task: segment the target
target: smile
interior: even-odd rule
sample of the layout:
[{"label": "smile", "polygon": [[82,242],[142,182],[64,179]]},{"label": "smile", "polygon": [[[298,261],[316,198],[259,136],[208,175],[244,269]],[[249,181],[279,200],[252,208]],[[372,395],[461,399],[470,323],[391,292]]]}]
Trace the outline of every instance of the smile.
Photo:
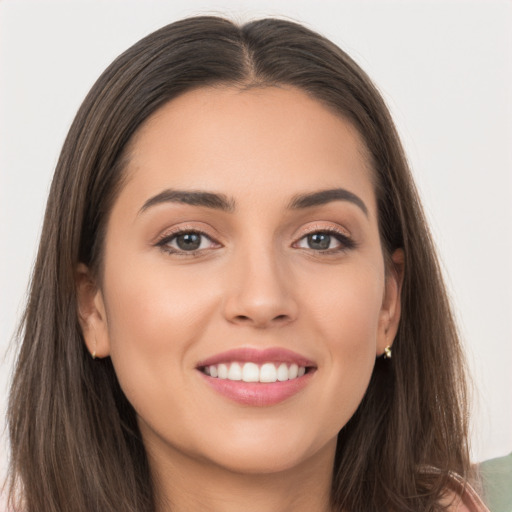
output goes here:
[{"label": "smile", "polygon": [[309,383],[317,368],[313,362],[302,356],[286,349],[275,348],[260,350],[247,348],[233,350],[219,354],[199,363],[196,367],[209,386],[218,393],[231,400],[247,406],[270,406],[280,403],[298,393]]},{"label": "smile", "polygon": [[261,365],[254,362],[233,362],[231,363],[223,363],[216,365],[205,366],[202,370],[205,374],[211,377],[221,379],[226,379],[232,381],[255,382],[267,383],[282,382],[299,378],[303,376],[306,372],[306,366],[299,366],[294,363],[291,364],[267,362]]}]

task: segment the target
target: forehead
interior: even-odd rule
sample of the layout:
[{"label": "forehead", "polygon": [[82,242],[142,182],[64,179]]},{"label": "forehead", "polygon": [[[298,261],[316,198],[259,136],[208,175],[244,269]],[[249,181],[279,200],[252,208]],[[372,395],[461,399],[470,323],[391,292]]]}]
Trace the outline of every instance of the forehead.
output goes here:
[{"label": "forehead", "polygon": [[231,87],[211,87],[190,91],[169,102],[152,115],[137,132],[130,146],[125,184],[141,197],[151,195],[166,187],[187,188],[226,192],[234,195],[248,193],[255,198],[259,192],[267,195],[280,192],[288,196],[306,191],[340,187],[358,189],[359,193],[373,194],[372,173],[364,143],[352,124],[300,90],[289,87],[271,87],[243,89]]}]

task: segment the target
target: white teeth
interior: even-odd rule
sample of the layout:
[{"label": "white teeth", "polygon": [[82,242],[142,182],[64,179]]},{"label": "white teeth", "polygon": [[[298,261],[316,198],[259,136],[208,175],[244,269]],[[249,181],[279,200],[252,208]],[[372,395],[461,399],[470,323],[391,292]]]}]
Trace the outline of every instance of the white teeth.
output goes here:
[{"label": "white teeth", "polygon": [[242,380],[242,368],[239,363],[234,362],[231,365],[228,372],[228,377],[227,375],[228,380],[238,381]]},{"label": "white teeth", "polygon": [[[219,364],[217,368],[218,368],[218,378],[223,379],[227,379],[228,377],[228,369],[226,364]],[[211,372],[211,367],[214,366],[216,365],[212,365],[212,366],[210,366],[210,374]]]},{"label": "white teeth", "polygon": [[242,380],[245,382],[258,382],[259,380],[259,370],[258,366],[254,363],[245,363],[242,370]]},{"label": "white teeth", "polygon": [[288,368],[286,364],[285,363],[281,363],[277,370],[277,379],[280,381],[284,381],[288,380]]},{"label": "white teeth", "polygon": [[285,363],[273,363],[269,362],[259,366],[255,363],[251,362],[242,363],[236,362],[226,364],[222,363],[217,365],[211,365],[204,368],[204,373],[210,377],[235,381],[273,383],[277,381],[283,382],[301,377],[306,373],[306,368],[302,366],[300,367],[294,363],[289,365]]},{"label": "white teeth", "polygon": [[277,378],[277,371],[275,365],[272,363],[266,363],[261,366],[260,371],[260,376],[259,381],[269,383],[276,382]]}]

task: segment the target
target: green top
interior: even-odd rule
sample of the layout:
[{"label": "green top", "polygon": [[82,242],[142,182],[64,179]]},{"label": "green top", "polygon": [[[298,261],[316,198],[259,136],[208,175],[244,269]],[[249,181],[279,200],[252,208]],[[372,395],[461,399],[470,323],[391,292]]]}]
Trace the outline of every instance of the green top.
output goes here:
[{"label": "green top", "polygon": [[512,512],[512,453],[507,456],[486,461],[479,465],[480,475],[482,479],[484,494],[484,500],[491,512]]}]

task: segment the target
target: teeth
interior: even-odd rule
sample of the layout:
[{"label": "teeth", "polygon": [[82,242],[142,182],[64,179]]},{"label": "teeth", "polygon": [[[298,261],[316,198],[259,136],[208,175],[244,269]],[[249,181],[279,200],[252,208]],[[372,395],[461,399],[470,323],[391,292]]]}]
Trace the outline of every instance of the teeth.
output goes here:
[{"label": "teeth", "polygon": [[277,378],[277,372],[276,367],[274,364],[270,363],[266,363],[261,366],[260,370],[260,374],[259,381],[262,382],[276,382]]},{"label": "teeth", "polygon": [[281,363],[277,370],[277,380],[281,381],[285,381],[288,380],[288,368],[286,364],[285,363]]},{"label": "teeth", "polygon": [[[227,379],[228,377],[228,369],[226,364],[219,364],[217,368],[218,368],[218,378],[223,379]],[[213,365],[209,367],[210,369],[210,375],[212,366],[216,366],[214,365]]]},{"label": "teeth", "polygon": [[298,375],[298,365],[296,364],[292,364],[289,369],[288,372],[288,377],[290,380],[296,378]]},{"label": "teeth", "polygon": [[294,363],[290,365],[283,363],[265,363],[260,366],[252,362],[241,363],[236,362],[226,364],[222,363],[217,365],[209,365],[202,370],[205,374],[215,378],[224,379],[235,381],[273,383],[277,381],[283,382],[301,377],[306,373],[306,367],[300,367]]},{"label": "teeth", "polygon": [[259,380],[259,369],[257,365],[253,363],[245,363],[242,370],[242,380],[245,382],[258,382]]},{"label": "teeth", "polygon": [[242,368],[239,363],[234,362],[236,363],[232,363],[229,369],[227,379],[229,380],[238,381],[242,380]]}]

